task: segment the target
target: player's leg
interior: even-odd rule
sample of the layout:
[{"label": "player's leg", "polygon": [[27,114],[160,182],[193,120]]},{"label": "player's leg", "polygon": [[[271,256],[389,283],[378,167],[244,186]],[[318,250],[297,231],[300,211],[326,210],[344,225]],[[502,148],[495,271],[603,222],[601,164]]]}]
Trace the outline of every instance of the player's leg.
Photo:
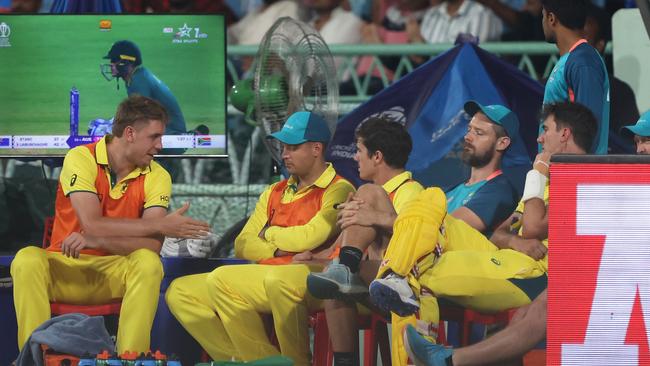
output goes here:
[{"label": "player's leg", "polygon": [[234,346],[230,340],[222,323],[215,311],[208,294],[207,278],[209,273],[180,277],[173,281],[167,290],[165,296],[166,301],[171,312],[181,324],[214,360],[229,360],[233,355]]},{"label": "player's leg", "polygon": [[407,204],[402,211],[395,222],[394,231],[383,260],[376,279],[370,284],[370,293],[372,301],[380,308],[384,310],[391,310],[401,316],[411,315],[419,309],[419,303],[415,295],[409,286],[407,277],[422,259],[438,251],[440,228],[446,215],[446,196],[439,188],[428,188],[419,194],[417,198]]},{"label": "player's leg", "polygon": [[11,265],[11,275],[13,280],[14,298],[18,329],[18,343],[19,349],[22,349],[25,343],[33,331],[51,316],[50,311],[49,295],[51,284],[51,278],[49,264],[47,257],[47,252],[43,249],[31,246],[22,249],[18,251]]},{"label": "player's leg", "polygon": [[449,357],[455,366],[494,364],[501,365],[505,362],[519,358],[525,353],[545,338],[546,334],[547,298],[545,290],[528,306],[523,307],[518,310],[509,326],[485,340],[473,345],[453,350],[432,343],[423,337],[413,327],[407,328],[404,337],[411,358],[418,364],[437,366],[446,366]]},{"label": "player's leg", "polygon": [[271,313],[271,307],[264,283],[269,271],[274,270],[276,266],[252,264],[245,265],[222,266],[211,272],[207,277],[206,285],[208,289],[207,293],[213,308],[218,315],[229,338],[234,346],[233,351],[235,356],[245,361],[249,361],[280,354],[279,350],[270,341],[267,334],[262,315]]},{"label": "player's leg", "polygon": [[93,297],[104,303],[110,298],[122,298],[121,312],[119,318],[117,341],[117,350],[121,353],[125,351],[145,352],[150,349],[150,336],[160,294],[160,286],[163,276],[163,268],[158,254],[148,249],[138,249],[125,256],[88,256],[93,268],[99,274],[96,278],[88,280],[99,290],[93,292]]},{"label": "player's leg", "polygon": [[393,233],[377,277],[382,278],[391,272],[404,277],[410,272],[417,261],[421,258],[434,251],[438,242],[439,229],[446,215],[446,197],[443,191],[438,188],[428,188],[419,194],[417,198],[406,204],[395,221]]},{"label": "player's leg", "polygon": [[273,317],[274,328],[282,354],[292,359],[296,365],[311,365],[310,358],[309,315],[311,311],[322,308],[322,303],[307,293],[306,282],[307,275],[313,270],[322,270],[321,266],[314,267],[303,264],[295,264],[291,265],[278,265],[268,271],[264,280],[264,287],[268,298],[270,310]]},{"label": "player's leg", "polygon": [[[357,305],[354,301],[348,300],[324,300],[323,305],[326,315],[330,338],[334,355],[335,365],[359,365],[358,332],[358,319],[359,313]],[[364,285],[370,283],[375,276],[379,267],[380,262],[375,260],[370,260],[366,261],[362,261],[360,265],[359,274]]]},{"label": "player's leg", "polygon": [[[362,257],[373,243],[382,243],[378,239],[382,234],[381,230],[373,226],[352,225],[344,229],[341,234],[342,245],[339,256],[339,263],[334,263],[327,267],[323,273],[311,273],[307,280],[309,290],[312,295],[321,299],[344,298],[348,296],[363,296],[368,293],[367,286],[361,282],[358,273]],[[355,199],[361,200],[373,210],[381,212],[395,212],[389,197],[381,186],[373,184],[364,184],[355,194]]]}]

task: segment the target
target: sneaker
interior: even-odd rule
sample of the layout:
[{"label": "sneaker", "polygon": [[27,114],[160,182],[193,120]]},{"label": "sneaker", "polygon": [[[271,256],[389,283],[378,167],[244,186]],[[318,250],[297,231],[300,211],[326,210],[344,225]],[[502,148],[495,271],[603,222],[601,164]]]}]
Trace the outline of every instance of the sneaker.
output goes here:
[{"label": "sneaker", "polygon": [[419,310],[419,303],[408,283],[404,277],[392,273],[384,278],[372,281],[369,288],[370,296],[373,303],[383,310],[392,312],[402,317],[411,315],[415,313]]},{"label": "sneaker", "polygon": [[453,349],[445,347],[441,345],[432,343],[419,334],[413,326],[409,324],[405,329],[403,337],[404,339],[404,346],[411,360],[418,366],[448,366],[447,360],[453,353]]},{"label": "sneaker", "polygon": [[336,263],[332,263],[322,273],[310,273],[307,278],[307,287],[310,293],[315,297],[319,299],[344,299],[352,297],[360,297],[368,294],[368,288],[361,280],[358,274],[352,273],[346,265]]}]

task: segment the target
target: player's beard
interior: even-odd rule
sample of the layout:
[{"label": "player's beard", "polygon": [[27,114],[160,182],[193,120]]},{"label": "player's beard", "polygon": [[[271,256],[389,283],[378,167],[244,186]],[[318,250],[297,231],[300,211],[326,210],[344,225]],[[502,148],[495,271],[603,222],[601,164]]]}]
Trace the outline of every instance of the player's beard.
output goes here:
[{"label": "player's beard", "polygon": [[[488,149],[482,153],[477,153],[476,148],[466,143],[461,156],[461,160],[468,165],[474,168],[481,168],[487,165],[492,159],[494,155],[495,143]],[[470,146],[470,149],[465,148]]]}]

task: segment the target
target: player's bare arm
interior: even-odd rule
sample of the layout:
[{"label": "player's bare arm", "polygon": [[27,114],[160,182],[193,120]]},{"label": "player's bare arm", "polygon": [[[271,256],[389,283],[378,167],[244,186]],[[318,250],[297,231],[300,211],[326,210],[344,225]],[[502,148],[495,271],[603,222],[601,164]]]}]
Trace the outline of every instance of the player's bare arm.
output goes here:
[{"label": "player's bare arm", "polygon": [[497,227],[490,238],[491,242],[501,249],[511,249],[510,243],[518,237],[517,233],[513,232],[513,228],[521,219],[521,212],[515,212]]},{"label": "player's bare arm", "polygon": [[490,239],[498,247],[502,249],[510,249],[518,251],[527,255],[536,260],[542,259],[546,254],[547,250],[546,246],[538,239],[527,239],[513,232],[513,227],[517,227],[517,223],[521,220],[522,214],[518,212],[514,212],[511,216],[498,227],[493,234]]},{"label": "player's bare arm", "polygon": [[133,219],[117,218],[109,218],[102,215],[100,203],[96,194],[89,192],[72,192],[70,196],[71,203],[79,220],[83,233],[93,237],[139,237],[143,238],[161,235],[182,238],[198,238],[211,230],[207,223],[187,217],[182,215],[190,208],[187,203],[179,209],[162,217]]},{"label": "player's bare arm", "polygon": [[464,206],[455,210],[451,215],[452,216],[465,222],[471,226],[478,231],[483,232],[487,229],[486,225],[480,217],[470,209]]},{"label": "player's bare arm", "polygon": [[[537,239],[542,240],[548,237],[548,216],[546,203],[540,198],[536,197],[527,200],[524,205],[524,210],[522,218],[522,237],[529,239]],[[549,174],[549,167],[551,154],[547,152],[543,152],[538,154],[533,165],[533,169],[544,175],[548,180]]]}]

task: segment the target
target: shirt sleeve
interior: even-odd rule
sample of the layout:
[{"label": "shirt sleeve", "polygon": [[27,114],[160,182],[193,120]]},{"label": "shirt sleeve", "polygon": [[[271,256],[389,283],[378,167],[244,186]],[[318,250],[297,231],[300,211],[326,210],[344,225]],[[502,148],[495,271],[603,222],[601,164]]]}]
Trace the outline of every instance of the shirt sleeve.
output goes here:
[{"label": "shirt sleeve", "polygon": [[97,176],[97,165],[93,156],[89,149],[83,146],[79,146],[69,151],[64,160],[59,179],[63,192],[66,196],[73,192],[85,192],[98,193],[95,184]]},{"label": "shirt sleeve", "polygon": [[146,209],[152,207],[162,207],[168,209],[171,195],[171,189],[172,185],[169,173],[155,162],[152,162],[152,170],[145,177],[144,185],[145,195],[145,199],[144,208]]},{"label": "shirt sleeve", "polygon": [[393,200],[393,206],[397,214],[399,214],[405,205],[412,200],[416,198],[419,194],[424,189],[421,184],[415,181],[411,181],[404,184],[400,187],[398,189]]},{"label": "shirt sleeve", "polygon": [[339,231],[336,225],[337,211],[334,207],[335,204],[344,202],[350,192],[354,192],[354,187],[347,180],[340,179],[326,189],[322,199],[321,210],[307,223],[303,225],[288,227],[269,227],[265,232],[265,237],[269,243],[284,251],[291,252],[302,252],[308,250],[312,250],[320,246],[329,238],[338,234]]},{"label": "shirt sleeve", "polygon": [[261,231],[268,222],[267,209],[269,198],[274,185],[271,185],[261,194],[258,200],[253,213],[249,218],[245,226],[235,240],[235,253],[236,257],[253,261],[257,261],[274,257],[274,253],[277,248],[258,236]]},{"label": "shirt sleeve", "polygon": [[515,208],[517,203],[515,191],[513,187],[505,177],[501,176],[489,181],[475,193],[469,201],[464,205],[477,215],[481,219],[488,229],[493,229],[509,217]]},{"label": "shirt sleeve", "polygon": [[594,141],[592,145],[591,152],[596,151],[602,130],[605,123],[609,124],[609,121],[603,121],[603,110],[605,106],[604,102],[608,99],[609,90],[605,90],[607,83],[604,81],[607,75],[604,71],[602,65],[577,61],[578,57],[571,57],[567,60],[566,67],[566,79],[569,89],[574,93],[574,100],[571,102],[577,102],[587,107],[594,115],[598,122],[598,129],[594,137]]}]

